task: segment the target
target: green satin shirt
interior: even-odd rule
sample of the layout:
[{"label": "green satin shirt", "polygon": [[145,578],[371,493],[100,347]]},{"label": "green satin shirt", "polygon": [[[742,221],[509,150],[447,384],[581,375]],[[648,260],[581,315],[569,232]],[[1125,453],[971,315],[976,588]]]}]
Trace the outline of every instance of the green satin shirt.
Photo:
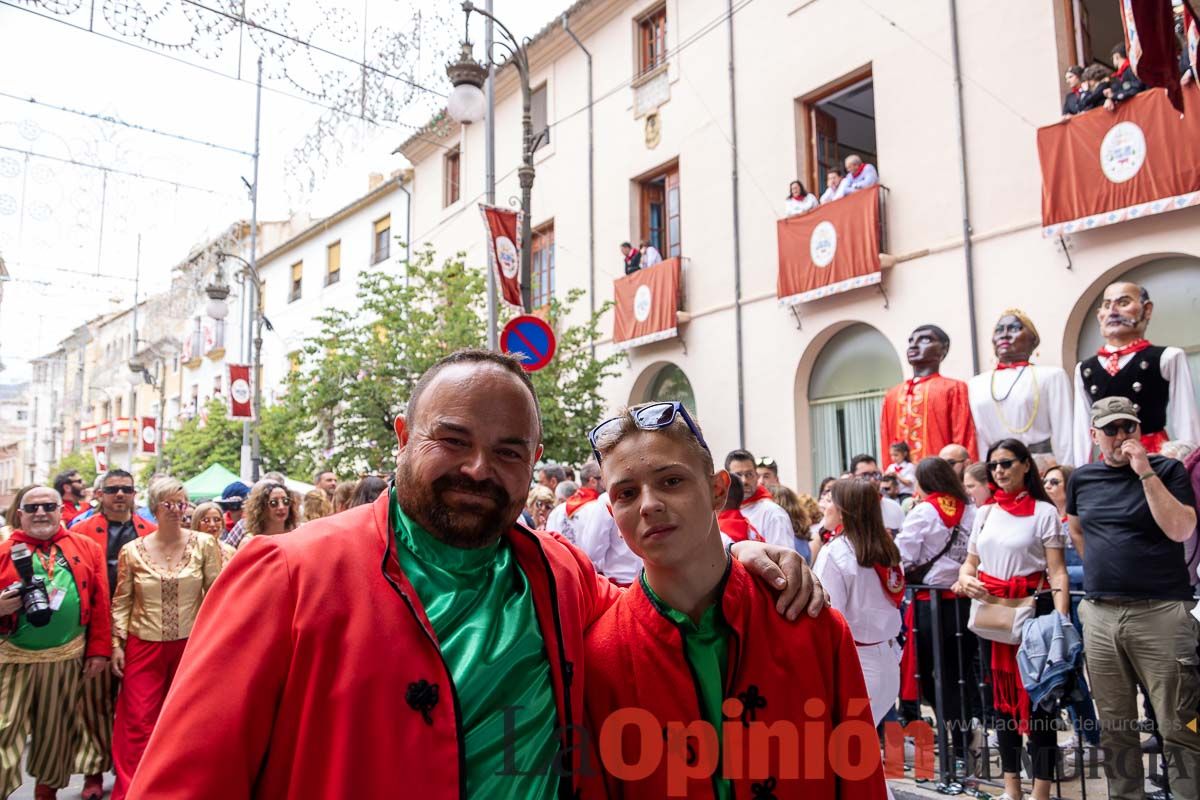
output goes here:
[{"label": "green satin shirt", "polygon": [[[433,537],[400,508],[393,489],[390,521],[398,542],[397,557],[402,570],[413,585],[434,630],[458,696],[465,751],[467,793],[469,797],[521,800],[551,800],[557,793],[559,778],[551,768],[558,755],[557,712],[546,648],[536,616],[531,587],[507,543],[502,540],[487,548],[471,550],[450,546]],[[506,742],[506,722],[511,731]]]}]

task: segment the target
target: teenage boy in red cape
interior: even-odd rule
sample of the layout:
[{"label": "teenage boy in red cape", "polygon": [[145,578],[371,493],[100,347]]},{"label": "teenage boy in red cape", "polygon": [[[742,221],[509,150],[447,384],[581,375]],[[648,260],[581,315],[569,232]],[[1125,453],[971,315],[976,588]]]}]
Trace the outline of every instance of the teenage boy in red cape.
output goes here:
[{"label": "teenage boy in red cape", "polygon": [[[231,560],[205,599],[179,671],[128,794],[129,800],[342,798],[516,798],[542,800],[571,795],[579,785],[578,764],[587,745],[581,740],[583,634],[620,593],[608,580],[598,577],[584,555],[561,538],[517,524],[542,446],[537,396],[518,360],[492,352],[467,350],[443,358],[419,379],[395,428],[400,449],[395,484],[376,501],[308,524],[287,535],[254,538]],[[739,545],[737,559],[779,557],[787,575],[759,561],[750,571],[800,585],[808,576],[796,559],[752,542]]]},{"label": "teenage boy in red cape", "polygon": [[830,609],[792,624],[777,615],[771,598],[722,547],[716,514],[725,504],[731,476],[715,469],[699,429],[680,403],[656,403],[631,409],[597,427],[592,435],[619,530],[645,563],[641,578],[589,630],[585,649],[587,725],[594,748],[584,798],[805,798],[884,798],[886,793],[871,709],[852,635],[842,615]]}]

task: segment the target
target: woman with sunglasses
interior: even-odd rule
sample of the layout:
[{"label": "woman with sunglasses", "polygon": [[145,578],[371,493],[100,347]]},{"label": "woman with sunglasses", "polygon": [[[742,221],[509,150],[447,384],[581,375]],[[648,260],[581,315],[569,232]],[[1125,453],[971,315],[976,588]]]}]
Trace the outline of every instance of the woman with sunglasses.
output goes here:
[{"label": "woman with sunglasses", "polygon": [[554,494],[548,487],[537,485],[530,490],[526,504],[526,512],[530,520],[529,525],[535,530],[546,530],[546,524],[550,513],[555,506]]},{"label": "woman with sunglasses", "polygon": [[181,523],[188,506],[187,494],[181,482],[168,476],[154,481],[149,488],[149,506],[159,523],[158,530],[126,544],[120,551],[112,607],[114,651],[112,665],[113,674],[124,679],[118,696],[112,744],[116,780],[112,795],[115,800],[123,799],[139,763],[180,662],[202,601],[221,569],[223,560],[219,543],[214,535],[184,528]]},{"label": "woman with sunglasses", "polygon": [[[877,748],[869,702],[851,632],[842,616],[830,610],[789,623],[775,611],[775,600],[723,546],[716,512],[725,507],[731,479],[727,470],[717,471],[699,426],[680,404],[654,404],[626,410],[596,428],[591,436],[620,534],[644,563],[640,577],[589,630],[586,639],[585,707],[597,768],[585,779],[583,797],[661,798],[666,797],[834,797],[879,800],[885,792],[881,765],[859,760]],[[797,751],[763,747],[762,758],[747,759],[756,735],[742,735],[743,724],[793,728]],[[659,760],[635,779],[612,767],[629,763],[621,754],[645,752],[645,729],[657,735],[661,726],[667,741]],[[854,775],[843,774],[848,755],[829,732],[844,724],[869,738],[853,763],[869,765]],[[648,724],[618,725],[620,741],[603,746],[598,732],[633,710]],[[808,754],[798,777],[784,769],[800,753]],[[677,755],[686,744],[696,755],[685,768]],[[797,683],[798,673],[818,677]],[[689,732],[677,739],[676,725]],[[693,760],[708,767],[691,769]]]},{"label": "woman with sunglasses", "polygon": [[[1065,539],[1058,511],[1047,495],[1030,452],[1021,441],[1006,438],[991,446],[986,461],[995,490],[992,502],[977,513],[968,545],[968,555],[953,589],[959,594],[979,601],[990,595],[1005,598],[1025,598],[1049,587],[1053,593],[1038,594],[1035,613],[1040,616],[1055,611],[1069,618],[1069,584],[1063,552]],[[1021,759],[1023,736],[1027,736],[1033,763],[1033,800],[1049,800],[1057,753],[1054,725],[1058,714],[1032,707],[1018,670],[1016,657],[1018,646],[990,641],[991,686],[1005,791],[1001,800],[1022,800]]]},{"label": "woman with sunglasses", "polygon": [[255,536],[284,534],[293,530],[298,526],[298,510],[292,494],[282,483],[263,479],[254,486],[244,505],[245,534],[237,546],[239,550],[244,546],[247,540]]},{"label": "woman with sunglasses", "polygon": [[211,535],[218,539],[221,548],[224,564],[236,553],[236,549],[231,546],[220,541],[220,537],[225,533],[224,511],[215,502],[209,501],[197,505],[192,513],[192,523],[190,527],[194,530]]}]

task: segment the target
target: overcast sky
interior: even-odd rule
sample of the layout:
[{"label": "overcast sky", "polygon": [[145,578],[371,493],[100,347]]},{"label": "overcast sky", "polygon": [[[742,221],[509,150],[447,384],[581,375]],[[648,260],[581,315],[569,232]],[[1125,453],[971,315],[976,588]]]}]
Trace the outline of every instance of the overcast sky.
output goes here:
[{"label": "overcast sky", "polygon": [[[249,219],[250,159],[243,154],[120,126],[26,102],[28,98],[246,152],[253,150],[255,61],[261,45],[269,51],[262,105],[259,218],[268,221],[302,209],[321,217],[365,192],[368,172],[388,173],[407,164],[390,152],[441,107],[448,86],[443,69],[462,35],[462,11],[456,0],[250,0],[247,16],[328,52],[270,35],[250,33],[210,9],[241,9],[241,0],[172,0],[106,5],[147,11],[109,19],[100,1],[73,0],[44,4],[69,13],[52,14],[32,0],[0,0],[0,252],[11,274],[0,308],[0,383],[29,379],[29,359],[48,353],[76,326],[99,314],[131,305],[137,275],[139,296],[168,286],[170,271],[195,246],[237,219]],[[519,36],[533,35],[570,5],[570,0],[494,0],[495,14]],[[365,112],[372,121],[339,119],[329,105],[364,112],[361,73],[349,60],[362,59],[385,67],[367,76]],[[33,156],[28,152],[110,168],[108,172]],[[481,19],[474,17],[472,39],[483,41]]]}]

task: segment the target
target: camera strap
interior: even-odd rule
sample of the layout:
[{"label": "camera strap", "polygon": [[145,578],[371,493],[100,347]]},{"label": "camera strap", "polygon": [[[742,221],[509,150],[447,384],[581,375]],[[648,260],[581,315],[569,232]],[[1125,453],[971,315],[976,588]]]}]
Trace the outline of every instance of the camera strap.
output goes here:
[{"label": "camera strap", "polygon": [[35,550],[34,552],[42,566],[48,582],[52,581],[54,570],[57,560],[57,556],[54,545],[51,543],[48,554],[43,555],[40,550]]}]

